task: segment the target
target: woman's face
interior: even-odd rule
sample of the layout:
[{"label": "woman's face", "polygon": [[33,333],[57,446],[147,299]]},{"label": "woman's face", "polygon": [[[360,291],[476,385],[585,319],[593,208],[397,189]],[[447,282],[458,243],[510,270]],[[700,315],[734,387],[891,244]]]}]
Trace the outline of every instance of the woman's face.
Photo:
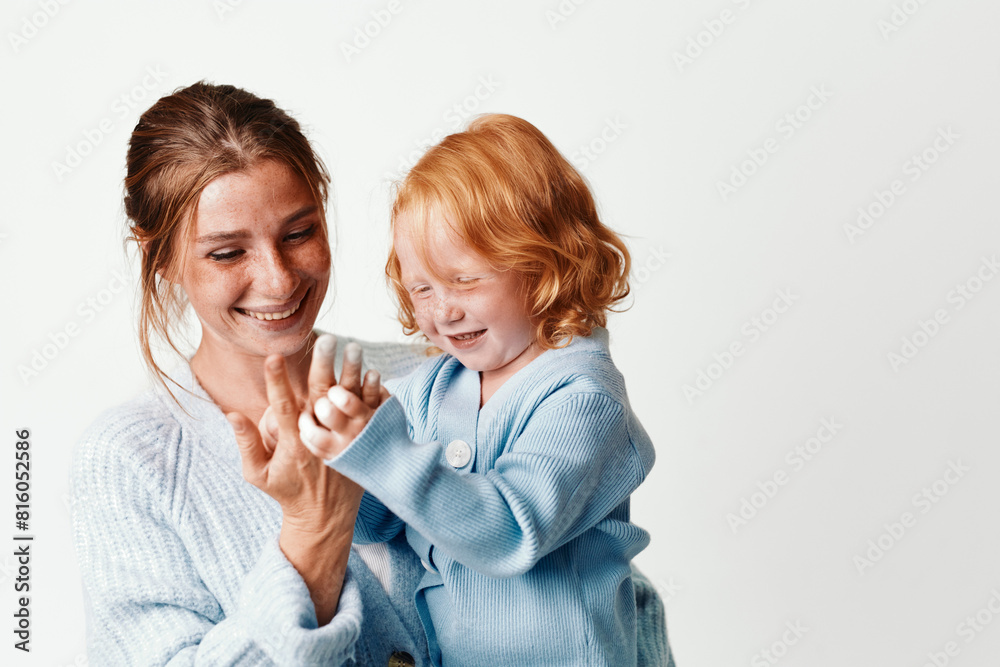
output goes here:
[{"label": "woman's face", "polygon": [[264,161],[246,170],[219,176],[204,189],[197,206],[193,233],[189,238],[180,282],[203,327],[202,340],[197,354],[206,359],[222,359],[234,354],[264,357],[275,352],[288,356],[301,350],[308,340],[329,284],[331,256],[321,212],[306,182],[282,162]]}]

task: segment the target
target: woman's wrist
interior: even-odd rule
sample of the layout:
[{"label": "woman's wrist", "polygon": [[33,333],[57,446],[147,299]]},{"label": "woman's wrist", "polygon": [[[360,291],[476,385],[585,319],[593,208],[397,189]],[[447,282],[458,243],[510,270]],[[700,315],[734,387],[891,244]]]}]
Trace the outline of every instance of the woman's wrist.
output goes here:
[{"label": "woman's wrist", "polygon": [[279,547],[284,555],[303,579],[314,605],[318,626],[325,626],[332,618],[337,608],[346,572],[351,544],[352,534],[340,530],[318,531],[301,529],[283,522],[279,537]]},{"label": "woman's wrist", "polygon": [[352,481],[331,470],[334,475],[341,477],[333,487],[335,495],[321,512],[313,511],[306,512],[284,511],[279,538],[279,547],[284,555],[301,576],[309,591],[314,604],[318,625],[322,626],[329,622],[336,611],[347,567],[357,513],[364,490]]},{"label": "woman's wrist", "polygon": [[287,504],[282,506],[282,529],[292,531],[305,540],[321,540],[328,536],[343,532],[351,534],[364,491],[362,487],[349,478],[330,468],[323,471],[328,478],[324,486],[323,497],[313,497],[305,508]]}]

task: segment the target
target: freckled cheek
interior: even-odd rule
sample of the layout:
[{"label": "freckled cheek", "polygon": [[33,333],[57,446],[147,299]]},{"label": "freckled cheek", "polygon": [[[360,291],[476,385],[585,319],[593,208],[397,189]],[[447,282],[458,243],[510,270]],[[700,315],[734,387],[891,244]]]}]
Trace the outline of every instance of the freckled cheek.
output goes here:
[{"label": "freckled cheek", "polygon": [[299,251],[291,258],[290,267],[303,278],[315,281],[317,289],[314,298],[320,304],[325,296],[331,273],[331,255],[329,247],[325,241],[317,241],[300,247]]},{"label": "freckled cheek", "polygon": [[244,292],[248,281],[244,271],[231,268],[227,269],[221,267],[208,266],[193,268],[185,273],[185,291],[192,306],[200,317],[210,316],[210,311],[229,310]]},{"label": "freckled cheek", "polygon": [[331,265],[331,255],[329,247],[325,242],[319,242],[318,239],[316,243],[312,243],[302,248],[302,252],[296,255],[296,263],[301,267],[306,269],[315,274],[325,273],[329,273]]},{"label": "freckled cheek", "polygon": [[422,300],[411,301],[414,311],[417,326],[425,333],[430,333],[434,331],[434,308],[431,299],[420,299]]}]

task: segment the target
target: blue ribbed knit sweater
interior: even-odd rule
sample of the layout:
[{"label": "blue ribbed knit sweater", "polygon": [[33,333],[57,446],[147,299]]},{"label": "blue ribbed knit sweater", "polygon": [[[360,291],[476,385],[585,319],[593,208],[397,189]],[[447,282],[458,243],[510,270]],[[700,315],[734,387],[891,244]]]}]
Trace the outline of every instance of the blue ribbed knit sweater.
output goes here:
[{"label": "blue ribbed knit sweater", "polygon": [[629,522],[629,495],[646,477],[655,459],[651,441],[629,407],[622,377],[610,359],[605,328],[588,337],[576,337],[567,347],[546,351],[510,378],[480,410],[480,377],[449,355],[430,360],[413,374],[388,387],[395,396],[383,405],[355,441],[329,464],[368,489],[355,531],[356,540],[376,541],[394,538],[405,528],[407,537],[426,569],[416,597],[434,663],[470,667],[496,665],[635,665],[637,660],[637,619],[630,560],[649,543],[648,533]]}]

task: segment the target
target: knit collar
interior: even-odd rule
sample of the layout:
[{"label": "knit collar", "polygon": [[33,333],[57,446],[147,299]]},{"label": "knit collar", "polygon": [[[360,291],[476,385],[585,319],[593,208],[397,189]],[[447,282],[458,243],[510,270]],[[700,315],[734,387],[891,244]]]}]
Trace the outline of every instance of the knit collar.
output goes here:
[{"label": "knit collar", "polygon": [[186,437],[196,438],[201,446],[211,449],[228,462],[238,467],[241,465],[238,449],[231,426],[219,407],[211,398],[197,380],[188,360],[173,367],[168,375],[177,383],[170,387],[174,399],[161,387],[157,388],[161,398],[181,426]]},{"label": "knit collar", "polygon": [[589,336],[574,336],[571,342],[563,347],[546,350],[524,367],[520,369],[500,387],[480,411],[478,418],[480,424],[489,424],[509,398],[528,377],[535,377],[541,373],[545,373],[548,367],[556,366],[562,363],[566,355],[581,353],[593,354],[598,353],[609,354],[609,331],[603,327],[595,327]]}]

